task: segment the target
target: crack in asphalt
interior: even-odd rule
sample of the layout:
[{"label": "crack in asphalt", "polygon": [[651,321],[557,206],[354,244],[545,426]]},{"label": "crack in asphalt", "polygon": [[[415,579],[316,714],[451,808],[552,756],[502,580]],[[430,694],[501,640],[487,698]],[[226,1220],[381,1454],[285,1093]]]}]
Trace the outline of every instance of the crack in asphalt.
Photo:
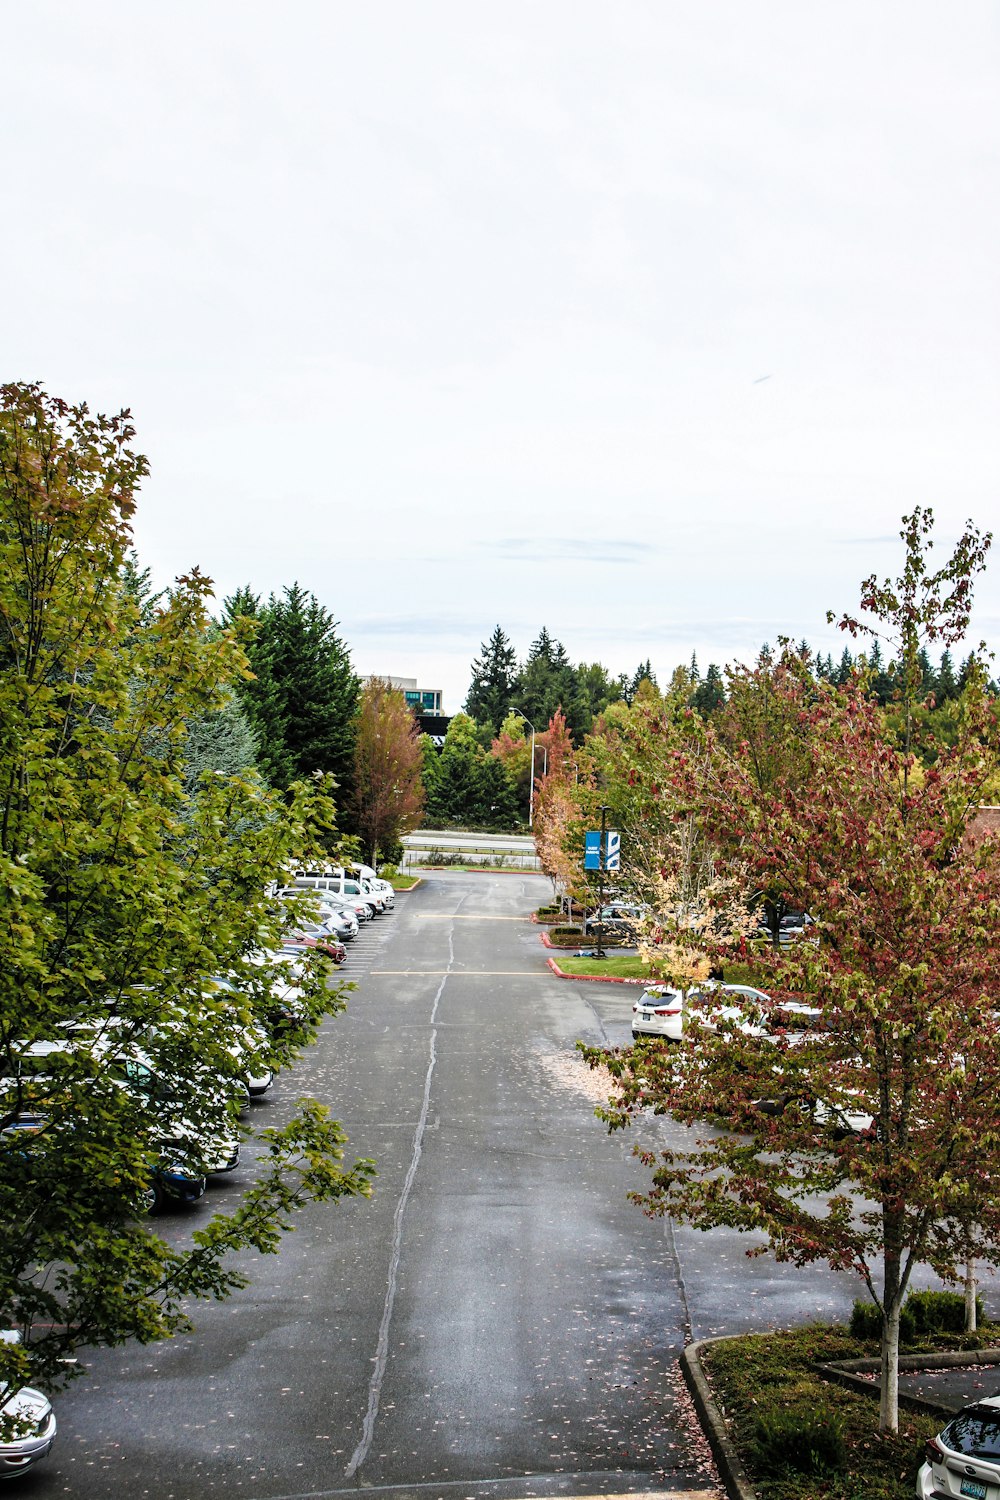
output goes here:
[{"label": "crack in asphalt", "polygon": [[[430,1034],[429,1058],[425,1078],[422,1105],[415,1132],[410,1163],[394,1215],[392,1243],[388,1271],[386,1295],[376,1348],[367,1409],[359,1442],[345,1471],[345,1477],[352,1478],[364,1462],[370,1449],[378,1414],[388,1355],[389,1336],[395,1300],[402,1245],[403,1221],[422,1153],[429,1114],[431,1086],[437,1059],[437,1015],[439,1003],[454,965],[454,925],[448,931],[448,968],[444,971],[433,1001],[429,1020]],[[463,897],[457,905],[462,905],[467,897]]]}]

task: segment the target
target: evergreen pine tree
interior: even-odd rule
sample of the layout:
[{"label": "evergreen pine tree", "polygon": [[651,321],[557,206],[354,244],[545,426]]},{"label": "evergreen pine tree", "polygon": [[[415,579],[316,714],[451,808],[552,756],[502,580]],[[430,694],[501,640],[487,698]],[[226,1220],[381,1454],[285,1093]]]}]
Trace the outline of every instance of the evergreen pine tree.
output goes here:
[{"label": "evergreen pine tree", "polygon": [[715,663],[711,663],[702,682],[696,688],[693,699],[694,706],[703,716],[707,716],[723,706],[726,700],[725,688],[721,671]]},{"label": "evergreen pine tree", "polygon": [[541,732],[559,707],[566,715],[573,732],[578,736],[590,728],[590,711],[586,693],[582,687],[561,643],[553,639],[544,626],[529,649],[528,656],[519,675],[513,703]]},{"label": "evergreen pine tree", "polygon": [[837,686],[842,687],[849,681],[854,669],[854,661],[850,651],[845,645],[833,679]]},{"label": "evergreen pine tree", "polygon": [[889,701],[893,693],[894,683],[892,672],[886,672],[878,639],[874,639],[868,658],[868,665],[872,674],[872,690],[879,703],[884,707]]},{"label": "evergreen pine tree", "polygon": [[221,708],[189,720],[184,752],[185,765],[184,776],[185,791],[193,797],[203,774],[213,772],[228,776],[240,775],[257,766],[257,744],[249,719],[237,696],[234,692]]},{"label": "evergreen pine tree", "polygon": [[953,660],[950,650],[946,649],[942,655],[937,676],[936,697],[939,704],[946,702],[957,697],[959,690],[954,668]]},{"label": "evergreen pine tree", "polygon": [[920,670],[920,681],[917,691],[918,697],[925,697],[936,689],[937,677],[925,646],[919,650],[917,657]]},{"label": "evergreen pine tree", "polygon": [[[284,788],[294,779],[311,775],[318,770],[333,774],[345,794],[337,800],[344,807],[352,784],[355,715],[360,682],[351,667],[348,649],[337,634],[337,623],[317,599],[297,584],[285,588],[281,599],[272,594],[266,605],[256,607],[257,631],[245,643],[254,679],[240,686],[239,693],[258,741],[260,769],[273,785]],[[229,620],[243,603],[253,603],[253,596],[242,590],[225,604]]]},{"label": "evergreen pine tree", "polygon": [[465,711],[481,725],[489,727],[491,736],[498,734],[511,701],[517,679],[517,659],[515,650],[499,623],[487,642],[481,643],[481,656],[473,661],[471,671],[471,683],[465,703]]},{"label": "evergreen pine tree", "polygon": [[477,814],[476,819],[477,826],[500,831],[516,829],[521,821],[516,790],[500,759],[488,754],[480,764]]},{"label": "evergreen pine tree", "polygon": [[630,701],[636,696],[640,683],[644,681],[650,682],[653,686],[657,686],[656,679],[651,667],[651,662],[648,658],[645,662],[639,664],[633,676],[630,686]]}]

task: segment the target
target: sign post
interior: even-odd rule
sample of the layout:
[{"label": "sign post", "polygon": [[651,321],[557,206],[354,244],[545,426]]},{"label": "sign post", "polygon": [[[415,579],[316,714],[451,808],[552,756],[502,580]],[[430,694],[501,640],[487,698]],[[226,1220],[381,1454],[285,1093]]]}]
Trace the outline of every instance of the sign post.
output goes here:
[{"label": "sign post", "polygon": [[603,918],[604,896],[604,873],[606,862],[606,816],[609,809],[603,804],[600,808],[601,816],[599,882],[599,905],[597,931],[597,946],[596,957],[600,960],[606,956],[603,949]]},{"label": "sign post", "polygon": [[618,871],[620,867],[620,832],[606,827],[606,817],[610,807],[604,805],[600,806],[601,819],[601,829],[585,832],[584,859],[584,870],[597,871],[599,877],[598,886],[599,892],[596,957],[602,960],[605,956],[603,940],[604,871]]}]

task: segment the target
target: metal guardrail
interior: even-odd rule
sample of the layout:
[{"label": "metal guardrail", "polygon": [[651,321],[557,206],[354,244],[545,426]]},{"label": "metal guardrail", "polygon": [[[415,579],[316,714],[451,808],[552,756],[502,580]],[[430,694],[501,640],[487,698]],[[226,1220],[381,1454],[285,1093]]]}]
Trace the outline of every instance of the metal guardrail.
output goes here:
[{"label": "metal guardrail", "polygon": [[[400,870],[406,872],[416,867],[424,867],[445,869],[455,866],[476,865],[499,869],[516,869],[534,872],[540,871],[541,865],[537,855],[520,851],[467,848],[450,845],[444,849],[438,846],[421,849],[406,847]],[[438,855],[436,859],[429,859],[433,855]]]}]

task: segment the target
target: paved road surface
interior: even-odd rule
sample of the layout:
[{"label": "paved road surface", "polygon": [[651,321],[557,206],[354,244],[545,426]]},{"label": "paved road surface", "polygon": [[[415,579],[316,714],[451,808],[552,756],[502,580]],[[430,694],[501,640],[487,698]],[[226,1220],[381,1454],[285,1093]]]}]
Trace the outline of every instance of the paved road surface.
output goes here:
[{"label": "paved road surface", "polygon": [[[702,1235],[645,1219],[624,1197],[642,1178],[625,1137],[609,1138],[593,1117],[593,1083],[572,1049],[576,1039],[628,1041],[632,992],[624,986],[567,984],[548,973],[536,928],[522,919],[549,891],[539,876],[441,873],[408,895],[358,939],[346,965],[359,981],[347,1015],[327,1023],[318,1045],[254,1112],[257,1121],[280,1124],[302,1092],[327,1100],[349,1129],[352,1151],[378,1160],[376,1199],[307,1212],[277,1258],[248,1261],[254,1285],[224,1304],[196,1308],[197,1332],[164,1345],[96,1353],[89,1374],[57,1399],[61,1435],[51,1458],[18,1486],[23,1495],[177,1499],[199,1496],[306,1497],[373,1487],[400,1494],[497,1495],[615,1493],[647,1489],[700,1490],[705,1485],[675,1403],[675,1357],[688,1337],[792,1322],[849,1310],[855,1283],[821,1269],[804,1275],[745,1257],[745,1242],[725,1233]],[[160,1220],[165,1235],[181,1242],[206,1209]],[[240,1185],[231,1181],[210,1194],[218,1205],[230,1201]],[[649,1139],[680,1128],[650,1121]]]}]

